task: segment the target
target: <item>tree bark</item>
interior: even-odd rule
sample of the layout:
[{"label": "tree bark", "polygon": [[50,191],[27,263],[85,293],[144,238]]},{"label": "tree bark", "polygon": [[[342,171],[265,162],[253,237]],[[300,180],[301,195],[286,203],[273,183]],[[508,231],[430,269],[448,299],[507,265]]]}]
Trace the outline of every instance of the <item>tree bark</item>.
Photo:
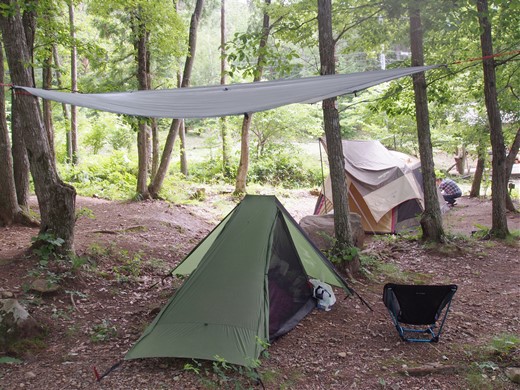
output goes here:
[{"label": "tree bark", "polygon": [[180,150],[180,170],[182,174],[186,177],[188,176],[188,164],[186,150],[186,131],[185,122],[186,121],[182,120],[180,126],[179,132]]},{"label": "tree bark", "polygon": [[[67,105],[68,104],[62,103],[63,116],[67,124],[66,127],[67,128],[66,133],[66,147],[68,162],[72,162],[72,151],[70,123],[70,117]],[[59,89],[61,89],[62,85],[60,67],[61,69],[61,63],[57,48],[55,44],[52,47],[53,57],[56,69],[55,70],[55,78]]]},{"label": "tree bark", "polygon": [[[17,217],[23,212],[17,202],[16,191],[13,173],[13,163],[10,146],[9,133],[7,125],[5,106],[5,89],[0,87],[0,161],[3,161],[0,164],[0,226],[10,225],[17,222]],[[4,85],[4,63],[3,48],[0,41],[0,83]]]},{"label": "tree bark", "polygon": [[[52,116],[52,101],[44,99],[42,103],[43,111],[43,118],[45,127],[47,134],[52,155],[55,156],[54,141],[54,132]],[[49,53],[49,56],[45,60],[43,71],[43,89],[52,89],[52,53]]]},{"label": "tree bark", "polygon": [[[239,166],[237,172],[234,194],[239,195],[246,193],[248,166],[249,168],[249,134],[252,121],[252,117],[253,113],[245,113],[243,119],[241,131],[241,150]],[[257,82],[261,80],[264,68],[263,64],[265,56],[263,50],[267,45],[270,32],[270,17],[266,10],[263,16],[263,20],[261,36],[259,44],[259,57],[258,55],[256,70],[253,82]],[[271,4],[271,0],[264,0],[265,6],[267,7]]]},{"label": "tree bark", "polygon": [[480,155],[479,154],[477,161],[477,165],[475,171],[469,196],[471,198],[477,198],[480,196],[480,192],[481,184],[485,166],[485,157]]},{"label": "tree bark", "polygon": [[[413,74],[413,81],[416,117],[421,168],[423,179],[423,185],[425,209],[420,221],[424,240],[435,242],[443,242],[444,238],[444,234],[441,215],[436,186],[435,174],[429,120],[429,116],[426,81],[424,72]],[[420,12],[418,4],[414,0],[410,0],[409,9],[411,51],[412,59],[412,66],[424,66],[423,43],[423,32]]]},{"label": "tree bark", "polygon": [[[76,37],[75,28],[74,3],[70,0],[69,7],[69,19],[71,43],[71,89],[73,93],[77,92],[77,50],[75,42]],[[70,119],[70,131],[71,161],[74,166],[79,162],[78,150],[78,136],[77,113],[77,107],[72,105],[71,104],[70,110],[71,114]]]},{"label": "tree bark", "polygon": [[157,120],[156,118],[151,118],[151,126],[152,148],[152,155],[151,178],[152,182],[157,172],[159,165],[160,149],[159,130]]},{"label": "tree bark", "polygon": [[[226,50],[225,46],[226,40],[226,9],[225,0],[221,0],[221,14],[220,27],[221,59],[220,70],[221,74],[220,83],[221,85],[225,85],[227,81],[227,77],[226,72],[227,68],[226,57]],[[225,176],[228,174],[229,168],[229,154],[227,122],[226,117],[222,117],[220,120],[221,129],[222,149],[222,169]]]},{"label": "tree bark", "polygon": [[[150,69],[149,64],[148,46],[149,36],[145,23],[141,20],[139,8],[133,16],[133,31],[135,39],[134,46],[136,53],[138,90],[146,90],[150,89],[149,80],[150,82],[149,73]],[[148,187],[148,176],[150,169],[150,153],[149,144],[151,141],[151,132],[146,119],[142,118],[138,118],[137,144],[138,148],[138,165],[137,186],[136,191],[141,199],[150,199]]]},{"label": "tree bark", "polygon": [[[50,233],[65,240],[60,251],[66,252],[74,251],[75,200],[76,194],[75,189],[61,181],[56,170],[53,157],[51,153],[37,98],[23,93],[15,93],[14,98],[21,114],[20,120],[23,127],[23,137],[27,150],[41,217],[40,233]],[[10,7],[14,11],[8,15],[0,13],[0,25],[5,46],[5,50],[13,84],[25,86],[34,86],[30,64],[30,50],[25,39],[25,33],[19,8],[16,3],[6,0],[2,0],[0,4]]]},{"label": "tree bark", "polygon": [[[170,128],[165,144],[163,152],[157,173],[152,182],[148,188],[150,195],[154,198],[158,198],[171,160],[171,156],[176,138],[179,133],[180,126],[181,124],[179,119],[173,119]],[[181,83],[181,87],[189,87],[196,50],[197,34],[199,22],[201,17],[204,4],[204,0],[197,0],[194,11],[192,15],[190,23],[189,42],[189,53],[186,59]]]},{"label": "tree bark", "polygon": [[[509,182],[509,181],[514,163],[516,157],[519,151],[520,147],[520,128],[518,128],[513,142],[510,148],[509,154],[507,155],[506,162],[506,181]],[[514,204],[512,200],[509,192],[507,192],[506,199],[506,210],[513,212],[517,212]]]},{"label": "tree bark", "polygon": [[490,128],[490,137],[492,149],[492,226],[490,231],[490,235],[497,238],[505,238],[509,233],[506,214],[507,182],[505,145],[502,130],[502,123],[498,103],[496,86],[495,65],[493,57],[493,51],[491,27],[491,22],[489,18],[487,0],[477,0],[477,7],[481,32],[480,38],[483,61],[484,89],[485,100]]},{"label": "tree bark", "polygon": [[246,192],[247,180],[247,175],[249,163],[249,131],[251,124],[252,118],[252,114],[248,114],[246,113],[243,119],[241,131],[241,145],[239,166],[237,172],[236,182],[234,194],[237,195],[241,195]]},{"label": "tree bark", "polygon": [[[330,173],[332,189],[332,196],[334,207],[334,222],[336,243],[335,246],[338,251],[353,246],[353,241],[350,223],[350,214],[348,204],[348,192],[345,174],[344,158],[339,119],[339,115],[336,105],[336,98],[331,98],[323,101],[323,107],[324,127],[326,138]],[[318,18],[319,48],[321,68],[320,75],[330,75],[335,74],[335,43],[332,34],[332,9],[331,0],[317,0],[318,8]]]},{"label": "tree bark", "polygon": [[29,180],[30,171],[29,160],[23,134],[23,129],[21,116],[23,115],[20,109],[17,99],[14,98],[14,92],[11,101],[11,121],[12,143],[13,169],[18,204],[24,209],[28,208],[29,197],[30,193]]}]

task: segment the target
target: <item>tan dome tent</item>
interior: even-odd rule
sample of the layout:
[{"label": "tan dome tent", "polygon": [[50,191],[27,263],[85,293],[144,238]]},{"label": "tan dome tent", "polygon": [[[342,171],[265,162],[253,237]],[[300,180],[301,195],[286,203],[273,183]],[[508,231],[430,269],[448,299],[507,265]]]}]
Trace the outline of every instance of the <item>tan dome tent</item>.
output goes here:
[{"label": "tan dome tent", "polygon": [[[352,141],[343,140],[343,147],[350,211],[360,214],[363,228],[368,233],[397,233],[415,226],[419,225],[419,217],[424,209],[422,182],[422,175],[420,171],[420,161],[416,158],[402,153],[389,150],[378,141]],[[333,210],[332,193],[330,176],[325,181],[313,214],[317,215],[327,214]],[[326,148],[325,141],[321,141]]]}]

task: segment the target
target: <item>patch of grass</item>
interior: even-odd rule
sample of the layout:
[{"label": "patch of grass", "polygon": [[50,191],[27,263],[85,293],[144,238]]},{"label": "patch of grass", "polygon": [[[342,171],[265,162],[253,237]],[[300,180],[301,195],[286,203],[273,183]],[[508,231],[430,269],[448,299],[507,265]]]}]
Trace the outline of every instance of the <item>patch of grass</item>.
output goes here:
[{"label": "patch of grass", "polygon": [[4,356],[5,357],[0,357],[0,364],[19,364],[23,362],[23,361],[12,357]]},{"label": "patch of grass", "polygon": [[489,233],[490,233],[491,228],[483,225],[477,224],[473,226],[478,230],[473,231],[472,233],[472,237],[473,237],[480,240],[485,239],[489,239],[490,235]]},{"label": "patch of grass", "polygon": [[361,272],[369,279],[378,281],[377,280],[383,279],[388,282],[399,283],[405,283],[426,284],[431,280],[432,275],[415,272],[403,271],[395,264],[385,262],[376,257],[360,253],[360,258]]},{"label": "patch of grass", "polygon": [[8,349],[8,353],[17,357],[21,357],[33,355],[43,351],[48,347],[45,341],[45,333],[43,335],[31,338],[19,339],[9,344]]},{"label": "patch of grass", "polygon": [[75,338],[78,334],[80,330],[79,326],[77,324],[73,324],[68,327],[66,331],[66,336],[69,338]]},{"label": "patch of grass", "polygon": [[424,244],[424,248],[431,252],[439,255],[443,257],[456,258],[461,256],[467,253],[466,247],[468,246],[462,243],[458,240],[453,239],[451,240],[446,240],[446,243],[439,243],[429,242]]},{"label": "patch of grass", "polygon": [[107,247],[95,242],[94,242],[89,245],[89,246],[87,250],[87,253],[92,256],[105,256],[109,255],[110,251],[109,247]]},{"label": "patch of grass", "polygon": [[264,384],[274,386],[272,387],[281,390],[289,390],[298,388],[298,383],[304,379],[305,374],[300,371],[293,369],[287,372],[281,372],[277,370],[271,369],[261,373],[261,377]]},{"label": "patch of grass", "polygon": [[103,319],[101,323],[95,325],[91,328],[90,337],[91,342],[102,342],[107,341],[117,336],[117,330],[116,326],[112,324],[109,320]]},{"label": "patch of grass", "polygon": [[504,333],[496,336],[486,344],[482,346],[473,348],[464,348],[466,354],[469,358],[471,362],[466,373],[466,381],[470,389],[499,389],[506,388],[509,381],[502,372],[501,367],[514,366],[519,364],[517,353],[520,346],[520,339],[518,335]]},{"label": "patch of grass", "polygon": [[151,258],[151,259],[147,261],[146,266],[149,270],[156,271],[160,273],[164,273],[168,271],[172,268],[169,264],[162,259],[156,258]]},{"label": "patch of grass", "polygon": [[125,283],[135,281],[142,273],[142,262],[141,253],[137,253],[130,255],[128,251],[121,251],[118,259],[120,264],[111,268],[117,282],[121,283]]},{"label": "patch of grass", "polygon": [[520,230],[512,230],[509,235],[508,235],[504,241],[506,244],[506,245],[515,247],[519,246],[520,242]]}]

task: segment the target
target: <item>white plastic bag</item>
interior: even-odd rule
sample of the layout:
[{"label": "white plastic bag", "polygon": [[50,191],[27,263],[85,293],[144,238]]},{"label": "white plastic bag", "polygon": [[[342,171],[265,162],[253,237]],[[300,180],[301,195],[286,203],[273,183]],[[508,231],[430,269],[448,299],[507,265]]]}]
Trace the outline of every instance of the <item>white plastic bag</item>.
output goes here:
[{"label": "white plastic bag", "polygon": [[309,281],[313,287],[313,295],[317,300],[317,306],[318,308],[326,311],[330,311],[336,300],[334,293],[331,286],[319,280],[315,279],[310,279]]}]

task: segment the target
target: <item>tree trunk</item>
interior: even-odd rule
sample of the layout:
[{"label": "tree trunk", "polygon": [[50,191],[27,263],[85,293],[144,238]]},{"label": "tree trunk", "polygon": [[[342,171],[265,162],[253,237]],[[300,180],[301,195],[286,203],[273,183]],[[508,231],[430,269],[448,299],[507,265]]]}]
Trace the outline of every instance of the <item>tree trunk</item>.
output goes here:
[{"label": "tree trunk", "polygon": [[485,157],[481,155],[479,155],[477,160],[477,164],[472,183],[472,185],[469,196],[471,198],[477,198],[480,196],[480,192],[481,184],[485,166]]},{"label": "tree trunk", "polygon": [[[506,181],[509,182],[509,181],[514,163],[516,157],[519,151],[520,147],[520,127],[516,134],[508,155],[506,159]],[[517,211],[514,204],[512,200],[509,192],[507,192],[506,201],[506,208],[508,211],[515,212]]]},{"label": "tree trunk", "polygon": [[[440,209],[437,192],[429,120],[429,114],[426,87],[425,73],[423,72],[412,75],[413,81],[419,149],[423,182],[424,197],[425,209],[421,218],[421,225],[424,240],[441,243],[444,239],[444,234]],[[411,0],[409,7],[411,50],[412,60],[412,66],[424,66],[423,45],[423,33],[420,12],[418,4],[413,0]]]},{"label": "tree trunk", "polygon": [[455,159],[457,172],[461,175],[464,175],[466,171],[465,167],[466,165],[466,149],[464,145],[461,145],[463,146],[457,148],[456,153]]},{"label": "tree trunk", "polygon": [[[16,216],[21,213],[21,209],[17,202],[15,184],[13,174],[13,165],[8,131],[5,110],[5,101],[4,88],[0,88],[0,161],[3,161],[0,165],[0,226],[10,225],[16,221]],[[1,58],[0,66],[3,67],[3,58]],[[3,68],[2,70],[1,76],[3,74]]]},{"label": "tree trunk", "polygon": [[186,151],[186,133],[185,122],[186,121],[182,120],[180,126],[179,132],[180,144],[180,170],[182,174],[186,177],[188,176],[188,165]]},{"label": "tree trunk", "polygon": [[[22,114],[19,109],[19,106],[13,96],[11,100],[11,120],[12,142],[13,164],[14,174],[18,203],[23,209],[28,210],[28,204],[30,192],[30,184],[29,186],[30,174],[29,159],[27,155],[27,151],[23,137],[23,127],[20,119]],[[33,64],[33,49],[35,36],[36,22],[36,15],[34,11],[24,11],[22,18],[22,26],[24,34],[20,39],[25,39],[29,59]],[[32,67],[30,73],[32,82],[31,85],[34,85],[34,72]]]},{"label": "tree trunk", "polygon": [[[41,217],[40,233],[50,233],[65,240],[60,251],[66,252],[74,250],[75,200],[76,193],[73,187],[62,182],[57,173],[42,120],[37,98],[23,93],[15,93],[14,98],[21,114],[20,120],[23,127],[23,135],[30,162],[30,167],[33,178],[35,190],[38,201]],[[6,16],[0,13],[0,27],[2,31],[6,54],[13,84],[25,86],[34,86],[30,66],[30,51],[24,38],[26,33],[23,26],[19,8],[15,6],[12,13]],[[9,0],[2,0],[0,4],[10,7],[14,7]]]},{"label": "tree trunk", "polygon": [[[71,138],[70,117],[67,104],[62,103],[63,116],[67,124],[66,127],[66,147],[68,163],[72,161],[72,149]],[[62,86],[61,75],[60,67],[61,69],[61,63],[57,48],[55,44],[52,47],[53,56],[55,65],[55,77],[59,90]]]},{"label": "tree trunk", "polygon": [[[334,207],[334,218],[335,234],[336,242],[335,247],[338,251],[353,246],[353,241],[350,223],[350,214],[348,204],[348,192],[345,175],[344,157],[339,120],[339,115],[336,105],[336,98],[331,98],[323,101],[322,105],[323,107],[324,127],[326,138],[330,173],[332,189],[332,196]],[[335,43],[332,34],[332,19],[331,0],[317,0],[318,6],[318,18],[319,48],[321,68],[320,75],[330,75],[335,74]]]},{"label": "tree trunk", "polygon": [[[243,118],[241,133],[241,152],[239,166],[237,172],[234,194],[239,195],[246,193],[247,177],[249,162],[249,134],[253,113],[246,113]],[[258,50],[259,56],[257,61],[256,70],[253,82],[257,82],[261,80],[264,68],[263,64],[265,55],[263,50],[267,44],[270,32],[270,17],[266,10],[263,16],[262,32]],[[271,4],[271,0],[264,0],[266,8]]]},{"label": "tree trunk", "polygon": [[137,186],[136,191],[140,198],[141,199],[149,199],[150,197],[147,184],[149,168],[149,150],[148,145],[150,141],[150,129],[145,120],[146,119],[140,118],[138,125],[137,137],[138,155],[138,165]]},{"label": "tree trunk", "polygon": [[[54,141],[54,133],[52,115],[52,101],[44,99],[42,103],[43,109],[43,116],[44,124],[47,134],[52,155],[55,156]],[[43,71],[43,89],[52,89],[52,53],[49,53],[49,56],[45,60]]]},{"label": "tree trunk", "polygon": [[[148,188],[150,195],[154,198],[158,198],[171,160],[171,156],[176,138],[179,133],[180,125],[181,124],[179,119],[173,119],[170,128],[165,144],[159,167],[156,175]],[[189,53],[186,59],[181,83],[181,87],[189,87],[194,59],[195,59],[197,35],[198,27],[204,4],[204,0],[197,0],[194,11],[191,17],[189,35]]]},{"label": "tree trunk", "polygon": [[[5,89],[0,87],[0,161],[3,161],[0,165],[0,226],[10,225],[14,223],[21,222],[22,210],[18,204],[16,195],[16,191],[13,173],[13,162],[10,145],[9,134],[6,117],[5,104]],[[0,83],[3,85],[5,81],[4,76],[5,72],[4,67],[3,47],[0,41]]]},{"label": "tree trunk", "polygon": [[[149,35],[145,24],[140,17],[140,10],[138,9],[133,17],[133,30],[135,38],[134,46],[136,50],[137,72],[138,90],[146,90],[150,89],[148,45]],[[151,141],[151,131],[145,118],[138,118],[138,125],[137,139],[138,151],[138,166],[137,185],[136,192],[141,199],[146,199],[150,198],[148,187],[148,176],[150,169],[150,150],[149,145]]]},{"label": "tree trunk", "polygon": [[488,13],[488,5],[487,0],[477,0],[477,7],[481,32],[480,39],[483,59],[484,89],[485,100],[490,128],[490,137],[492,149],[492,226],[490,231],[490,235],[497,238],[505,238],[509,233],[507,224],[506,209],[507,186],[506,163],[505,145],[502,130],[502,123],[498,104],[495,72],[494,65],[491,26]]},{"label": "tree trunk", "polygon": [[236,182],[234,194],[237,195],[243,195],[246,191],[247,179],[247,175],[249,163],[249,131],[251,124],[252,114],[245,114],[243,119],[241,133],[241,148],[239,166],[237,172]]},{"label": "tree trunk", "polygon": [[157,120],[156,118],[151,118],[151,126],[152,148],[152,155],[151,178],[152,181],[155,177],[159,166],[160,148],[159,132]]},{"label": "tree trunk", "polygon": [[11,101],[11,121],[12,143],[13,169],[18,204],[24,209],[28,209],[28,204],[30,192],[29,180],[30,170],[28,157],[24,139],[22,121],[21,117],[23,114],[20,109],[17,99],[14,98],[14,92]]},{"label": "tree trunk", "polygon": [[[226,11],[225,0],[221,0],[221,19],[220,30],[221,38],[220,42],[221,46],[220,48],[221,52],[221,63],[220,70],[221,74],[220,83],[221,85],[225,85],[227,81],[226,71],[227,66],[226,61],[226,51],[225,47],[226,39]],[[229,169],[229,154],[227,121],[225,116],[220,119],[221,130],[222,148],[222,167],[224,175],[227,176]]]},{"label": "tree trunk", "polygon": [[[71,0],[69,4],[69,21],[70,25],[71,49],[71,89],[73,93],[77,92],[77,50],[75,42],[76,36],[75,32],[74,9],[74,4]],[[77,107],[71,105],[70,130],[71,158],[72,165],[77,165],[79,159],[78,152]]]}]

